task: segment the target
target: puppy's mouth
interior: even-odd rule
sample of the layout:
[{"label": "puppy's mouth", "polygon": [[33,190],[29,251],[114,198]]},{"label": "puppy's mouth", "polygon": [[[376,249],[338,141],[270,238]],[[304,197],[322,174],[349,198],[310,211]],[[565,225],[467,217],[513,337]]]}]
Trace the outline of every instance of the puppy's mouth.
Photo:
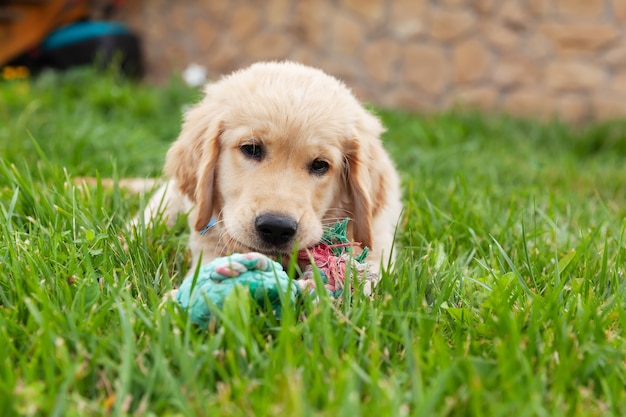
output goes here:
[{"label": "puppy's mouth", "polygon": [[230,223],[226,221],[224,230],[232,242],[231,251],[235,252],[252,251],[261,253],[270,256],[290,256],[297,250],[303,250],[315,246],[320,240],[322,236],[312,236],[307,232],[309,228],[304,227],[297,221],[296,217],[277,212],[267,212],[254,217],[254,221],[248,224],[244,223],[245,227],[241,227],[237,222],[231,231],[228,226]]},{"label": "puppy's mouth", "polygon": [[300,252],[305,251],[314,247],[320,243],[321,241],[311,242],[307,245],[302,245],[297,241],[283,245],[277,246],[263,244],[263,242],[242,242],[242,240],[230,237],[237,247],[234,251],[247,252],[258,252],[271,257],[274,258],[280,257],[287,258],[296,253],[296,254]]},{"label": "puppy's mouth", "polygon": [[310,264],[308,251],[321,242],[311,242],[307,245],[299,245],[297,240],[293,243],[280,246],[274,246],[266,245],[261,242],[250,243],[250,242],[245,243],[240,239],[230,236],[232,244],[231,249],[233,253],[257,252],[265,255],[282,264],[284,268],[288,268],[293,258],[295,259],[300,268],[305,268],[305,266]]},{"label": "puppy's mouth", "polygon": [[245,242],[232,236],[231,237],[232,241],[236,244],[232,246],[237,246],[237,251],[258,252],[271,257],[276,256],[286,256],[292,254],[295,246],[295,244],[287,244],[278,246],[272,245],[263,244],[262,242]]}]

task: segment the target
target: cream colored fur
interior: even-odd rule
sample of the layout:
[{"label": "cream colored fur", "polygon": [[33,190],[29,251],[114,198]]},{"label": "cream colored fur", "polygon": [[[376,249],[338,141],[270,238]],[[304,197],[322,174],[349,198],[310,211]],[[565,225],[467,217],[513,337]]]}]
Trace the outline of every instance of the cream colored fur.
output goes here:
[{"label": "cream colored fur", "polygon": [[[235,252],[257,251],[274,254],[255,233],[255,218],[264,213],[280,213],[297,220],[296,243],[302,248],[315,245],[321,239],[323,226],[348,217],[352,218],[349,237],[371,248],[370,262],[375,267],[391,258],[395,229],[402,209],[398,175],[380,140],[383,128],[379,120],[362,106],[343,83],[319,70],[291,62],[257,63],[206,86],[204,98],[186,113],[180,135],[167,154],[165,172],[170,179],[152,197],[144,213],[147,222],[160,209],[171,223],[180,212],[188,212],[191,231],[189,246],[195,263],[202,257],[202,263]],[[242,151],[242,145],[251,144],[262,147],[263,157],[259,160],[252,159]],[[328,171],[320,175],[311,171],[311,163],[322,160],[329,165]],[[213,217],[217,223],[203,236],[199,233]]]}]

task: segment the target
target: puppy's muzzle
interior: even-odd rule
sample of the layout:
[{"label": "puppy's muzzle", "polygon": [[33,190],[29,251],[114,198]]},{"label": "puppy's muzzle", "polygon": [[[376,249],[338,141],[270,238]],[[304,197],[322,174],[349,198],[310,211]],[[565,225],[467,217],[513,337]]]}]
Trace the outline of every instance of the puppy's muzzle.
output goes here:
[{"label": "puppy's muzzle", "polygon": [[277,248],[283,247],[292,241],[298,229],[298,223],[292,217],[276,213],[269,213],[258,216],[255,220],[255,226],[256,232],[259,238],[264,244]]}]

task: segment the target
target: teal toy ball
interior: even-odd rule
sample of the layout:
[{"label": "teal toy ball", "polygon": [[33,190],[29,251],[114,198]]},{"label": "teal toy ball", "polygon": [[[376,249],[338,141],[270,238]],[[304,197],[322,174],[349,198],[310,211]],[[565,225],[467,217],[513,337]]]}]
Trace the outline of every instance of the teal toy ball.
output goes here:
[{"label": "teal toy ball", "polygon": [[202,328],[206,328],[213,315],[210,304],[221,310],[227,295],[233,291],[237,285],[247,288],[252,298],[260,304],[269,301],[273,310],[278,317],[281,312],[281,293],[293,302],[300,291],[299,287],[294,281],[290,280],[282,265],[259,253],[252,252],[243,254],[235,254],[215,259],[211,262],[201,266],[197,274],[189,274],[183,281],[174,298],[181,308],[187,311],[192,322]]}]

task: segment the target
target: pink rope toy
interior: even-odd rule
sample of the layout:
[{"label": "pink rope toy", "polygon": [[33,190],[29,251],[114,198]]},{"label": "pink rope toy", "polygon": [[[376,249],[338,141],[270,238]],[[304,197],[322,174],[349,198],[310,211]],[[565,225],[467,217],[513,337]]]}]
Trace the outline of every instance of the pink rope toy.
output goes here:
[{"label": "pink rope toy", "polygon": [[[375,280],[376,274],[368,270],[368,264],[364,261],[369,251],[367,247],[358,255],[353,254],[353,248],[360,247],[360,243],[347,241],[347,226],[349,219],[337,223],[333,226],[326,228],[321,243],[311,248],[301,250],[298,254],[298,260],[311,262],[304,272],[302,279],[298,280],[302,290],[313,293],[315,289],[314,266],[324,283],[324,287],[332,297],[339,298],[343,292],[346,277],[358,280],[364,278],[369,281]],[[351,291],[354,286],[350,285]]]}]

